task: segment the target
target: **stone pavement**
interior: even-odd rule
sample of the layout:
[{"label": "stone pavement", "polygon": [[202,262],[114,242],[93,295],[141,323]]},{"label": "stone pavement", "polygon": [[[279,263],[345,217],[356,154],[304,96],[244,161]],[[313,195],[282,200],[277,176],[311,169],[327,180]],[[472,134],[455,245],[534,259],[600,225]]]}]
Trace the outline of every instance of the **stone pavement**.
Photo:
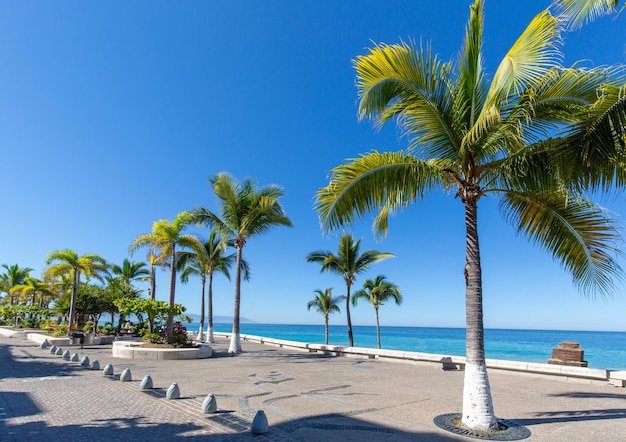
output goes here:
[{"label": "stone pavement", "polygon": [[[442,371],[440,365],[413,364],[312,354],[243,342],[244,353],[236,356],[227,354],[228,342],[220,337],[214,347],[214,357],[201,360],[147,361],[112,358],[110,346],[72,347],[70,351],[100,362],[101,368],[111,362],[117,376],[105,378],[101,370],[90,370],[56,356],[19,336],[11,338],[0,336],[0,441],[47,441],[59,438],[65,441],[93,440],[148,441],[179,439],[221,441],[335,441],[448,441],[471,440],[439,429],[432,421],[437,415],[460,412],[463,378],[462,371]],[[584,382],[567,382],[563,379],[491,370],[490,377],[496,415],[525,425],[532,433],[530,441],[626,441],[626,389]],[[256,411],[263,409],[268,417],[271,431],[263,435],[251,435],[250,425]],[[218,413],[206,415],[201,412],[201,403],[209,392],[217,397]],[[180,386],[181,399],[167,400],[164,392],[174,381]],[[140,390],[141,379],[148,374],[153,378],[155,389]],[[133,382],[119,382],[119,375],[126,367],[132,371]]]}]

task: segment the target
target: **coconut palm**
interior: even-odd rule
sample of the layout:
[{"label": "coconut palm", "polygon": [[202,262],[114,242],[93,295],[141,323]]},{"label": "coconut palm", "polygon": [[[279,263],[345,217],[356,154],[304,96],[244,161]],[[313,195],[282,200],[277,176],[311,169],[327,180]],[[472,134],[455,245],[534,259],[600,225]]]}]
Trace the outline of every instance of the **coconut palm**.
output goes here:
[{"label": "coconut palm", "polygon": [[485,361],[483,319],[481,267],[477,220],[478,201],[486,194],[499,199],[501,212],[516,229],[547,249],[573,276],[574,283],[591,294],[611,292],[621,269],[613,258],[617,233],[604,210],[580,194],[585,186],[624,183],[623,144],[623,126],[606,119],[606,108],[615,105],[614,113],[625,122],[623,72],[616,68],[585,69],[581,67],[566,68],[560,65],[559,48],[564,22],[545,11],[537,15],[508,52],[490,82],[484,70],[481,51],[483,35],[483,1],[477,0],[471,7],[465,42],[456,63],[442,61],[427,47],[410,43],[376,46],[354,62],[360,99],[359,114],[381,126],[395,118],[409,140],[408,152],[367,153],[333,169],[329,185],[318,191],[316,206],[326,230],[350,224],[367,213],[377,211],[373,229],[380,234],[386,234],[389,214],[420,200],[437,188],[451,191],[465,207],[466,243],[466,361],[462,421],[469,428],[486,431],[496,426]]},{"label": "coconut palm", "polygon": [[327,271],[338,275],[342,277],[346,284],[346,293],[345,297],[349,345],[353,347],[354,343],[350,312],[351,288],[356,280],[356,276],[364,271],[372,264],[384,259],[396,256],[391,253],[374,250],[370,250],[360,253],[360,249],[361,239],[355,242],[351,234],[347,233],[340,238],[339,246],[339,250],[337,254],[326,250],[320,250],[310,253],[307,257],[307,261],[322,264],[321,272]]},{"label": "coconut palm", "polygon": [[124,282],[130,285],[136,281],[144,281],[149,274],[146,263],[138,261],[138,262],[131,261],[125,258],[121,266],[115,265],[116,264],[111,265],[111,270],[113,274],[119,277]]},{"label": "coconut palm", "polygon": [[402,296],[398,287],[398,286],[386,280],[385,275],[378,275],[374,280],[368,279],[364,283],[363,288],[355,293],[352,299],[352,303],[356,307],[359,299],[364,298],[374,307],[376,315],[377,337],[378,348],[381,349],[379,314],[379,309],[387,300],[392,300],[398,305],[400,305],[402,301]]},{"label": "coconut palm", "polygon": [[[160,220],[153,223],[152,232],[139,235],[132,242],[129,249],[131,255],[139,248],[145,246],[149,246],[151,250],[159,250],[164,257],[168,257],[170,264],[170,280],[169,303],[170,308],[174,308],[175,300],[176,278],[176,247],[186,247],[198,251],[202,249],[202,243],[194,236],[181,233],[191,223],[192,217],[190,213],[186,212],[182,212],[175,217],[171,222],[167,220]],[[166,333],[168,345],[173,343],[173,315],[168,315]]]},{"label": "coconut palm", "polygon": [[10,305],[14,304],[16,295],[12,295],[11,292],[12,288],[16,286],[25,284],[30,273],[33,269],[26,267],[20,268],[18,264],[10,265],[4,264],[0,266],[6,270],[0,275],[0,290],[8,293]]},{"label": "coconut palm", "polygon": [[232,335],[228,353],[238,353],[242,352],[240,337],[240,298],[243,263],[243,249],[248,239],[266,232],[274,226],[292,226],[292,222],[285,213],[279,201],[283,194],[282,188],[276,185],[268,185],[257,189],[255,180],[246,179],[240,183],[229,174],[224,171],[210,177],[209,181],[220,204],[220,214],[218,215],[205,208],[199,207],[193,211],[197,223],[209,226],[219,231],[224,238],[232,239],[236,250],[234,308]]},{"label": "coconut palm", "polygon": [[324,314],[325,328],[325,344],[328,345],[329,337],[329,330],[328,325],[329,319],[329,315],[336,312],[340,312],[340,308],[338,304],[341,299],[343,299],[343,296],[332,296],[332,288],[328,288],[323,291],[319,289],[315,289],[316,296],[307,303],[307,310],[313,308],[318,312]]},{"label": "coconut palm", "polygon": [[70,275],[72,279],[72,289],[69,306],[68,323],[68,333],[70,333],[76,316],[76,306],[77,292],[80,282],[81,275],[103,281],[108,272],[109,267],[107,261],[99,255],[95,254],[85,254],[80,256],[73,250],[66,249],[51,252],[46,258],[45,262],[48,266],[44,272],[53,277],[61,277],[64,275]]},{"label": "coconut palm", "polygon": [[[181,273],[181,281],[184,283],[188,282],[190,276],[199,276],[201,279],[201,303],[200,330],[198,334],[198,340],[202,341],[205,321],[205,286],[208,278],[208,323],[207,342],[214,343],[213,328],[213,277],[216,272],[221,273],[230,280],[230,269],[235,262],[235,254],[226,254],[227,248],[233,246],[233,242],[228,240],[220,235],[216,230],[212,230],[209,236],[208,240],[202,242],[203,246],[202,253],[198,253],[194,251],[188,252],[180,252],[177,264]],[[244,279],[248,279],[248,269],[247,264],[244,259],[243,264],[242,275]]]}]

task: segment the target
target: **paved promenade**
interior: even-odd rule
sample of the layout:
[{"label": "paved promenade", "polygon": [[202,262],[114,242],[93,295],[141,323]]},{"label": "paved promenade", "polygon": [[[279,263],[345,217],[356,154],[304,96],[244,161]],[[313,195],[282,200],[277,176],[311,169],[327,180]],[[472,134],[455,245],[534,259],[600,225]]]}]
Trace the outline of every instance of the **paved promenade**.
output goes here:
[{"label": "paved promenade", "polygon": [[[218,338],[212,359],[173,361],[143,361],[112,358],[110,346],[71,347],[70,351],[100,362],[102,368],[109,363],[114,366],[116,377],[105,377],[101,370],[91,370],[53,355],[20,336],[0,337],[0,441],[82,441],[86,440],[149,441],[180,439],[223,441],[443,441],[472,440],[439,429],[433,422],[434,416],[461,411],[463,371],[442,371],[441,365],[420,365],[303,353],[244,341],[244,354],[233,356],[226,354],[228,341]],[[491,370],[490,377],[496,413],[499,417],[520,423],[532,431],[532,441],[626,441],[626,388]],[[265,410],[271,430],[263,435],[251,435],[250,425],[256,411]],[[219,413],[206,415],[201,412],[201,403],[209,392],[217,397]],[[180,386],[181,399],[167,400],[164,392],[174,381]],[[152,377],[155,389],[140,390],[141,379],[148,374]],[[133,382],[121,382],[118,375],[127,367],[132,371]]]}]

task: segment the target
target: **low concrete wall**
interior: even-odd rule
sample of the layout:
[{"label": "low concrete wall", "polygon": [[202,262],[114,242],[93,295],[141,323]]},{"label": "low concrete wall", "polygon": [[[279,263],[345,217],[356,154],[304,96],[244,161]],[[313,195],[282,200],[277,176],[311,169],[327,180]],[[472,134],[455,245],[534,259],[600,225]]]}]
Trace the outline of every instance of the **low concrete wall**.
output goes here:
[{"label": "low concrete wall", "polygon": [[112,354],[113,357],[129,359],[154,360],[176,360],[199,359],[208,358],[212,356],[212,348],[207,345],[200,345],[199,348],[180,348],[176,349],[164,348],[147,348],[141,347],[139,343],[127,341],[117,341],[113,343]]},{"label": "low concrete wall", "polygon": [[[249,341],[302,351],[315,352],[339,356],[366,357],[370,359],[391,360],[419,363],[432,363],[441,364],[444,369],[456,368],[464,369],[466,362],[466,357],[436,354],[379,349],[304,343],[244,334],[240,335],[241,341]],[[626,384],[626,372],[610,372],[608,370],[548,364],[501,360],[486,359],[487,368],[493,369],[563,377],[570,379],[578,379],[609,382],[610,377],[614,382],[610,383],[617,386],[621,381],[622,373],[624,373],[624,384]],[[213,332],[217,336],[230,338],[231,333]]]}]

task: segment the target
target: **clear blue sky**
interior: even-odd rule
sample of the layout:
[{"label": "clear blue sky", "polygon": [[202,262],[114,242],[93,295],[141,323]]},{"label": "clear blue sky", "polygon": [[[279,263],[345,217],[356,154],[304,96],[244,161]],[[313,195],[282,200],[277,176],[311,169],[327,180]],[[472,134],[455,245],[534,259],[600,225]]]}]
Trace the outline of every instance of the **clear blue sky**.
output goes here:
[{"label": "clear blue sky", "polygon": [[[435,1],[181,1],[37,1],[0,3],[0,129],[2,197],[0,223],[0,262],[32,267],[38,276],[50,251],[68,248],[84,253],[98,253],[114,263],[121,263],[133,238],[151,230],[152,223],[200,205],[217,209],[207,178],[218,171],[228,171],[237,178],[255,177],[260,185],[274,183],[285,187],[284,208],[295,224],[250,240],[244,251],[254,276],[242,289],[242,316],[264,323],[322,323],[321,315],[305,310],[315,288],[335,287],[334,294],[344,294],[344,282],[337,276],[319,273],[319,265],[306,263],[305,256],[316,249],[337,250],[339,234],[323,235],[313,205],[315,191],[327,183],[329,170],[348,158],[373,149],[396,150],[407,146],[392,123],[377,133],[369,122],[357,122],[355,76],[351,61],[375,42],[395,43],[408,38],[430,42],[442,59],[453,59],[461,45],[471,0]],[[483,262],[485,325],[491,328],[626,330],[626,293],[622,284],[614,299],[588,300],[573,288],[570,277],[543,251],[517,235],[502,219],[492,197],[480,200],[479,223]],[[433,197],[392,219],[388,238],[376,241],[367,222],[350,230],[363,239],[362,248],[393,252],[397,257],[371,267],[357,282],[383,274],[400,286],[405,300],[402,306],[386,305],[380,310],[382,325],[433,326],[464,326],[464,221],[461,201],[437,192]],[[566,64],[582,59],[593,65],[625,63],[626,17],[607,18],[567,36],[564,49]],[[529,21],[550,1],[515,2],[487,0],[484,55],[490,74]],[[219,274],[215,280],[215,314],[232,315],[233,285]],[[178,286],[177,299],[192,313],[199,313],[199,280]],[[374,309],[364,303],[353,310],[353,324],[374,324]],[[604,201],[623,222],[626,206],[623,196]],[[158,299],[167,299],[168,274],[158,274]],[[344,313],[332,316],[331,324],[345,324]],[[146,254],[140,250],[132,259],[143,260]]]}]

